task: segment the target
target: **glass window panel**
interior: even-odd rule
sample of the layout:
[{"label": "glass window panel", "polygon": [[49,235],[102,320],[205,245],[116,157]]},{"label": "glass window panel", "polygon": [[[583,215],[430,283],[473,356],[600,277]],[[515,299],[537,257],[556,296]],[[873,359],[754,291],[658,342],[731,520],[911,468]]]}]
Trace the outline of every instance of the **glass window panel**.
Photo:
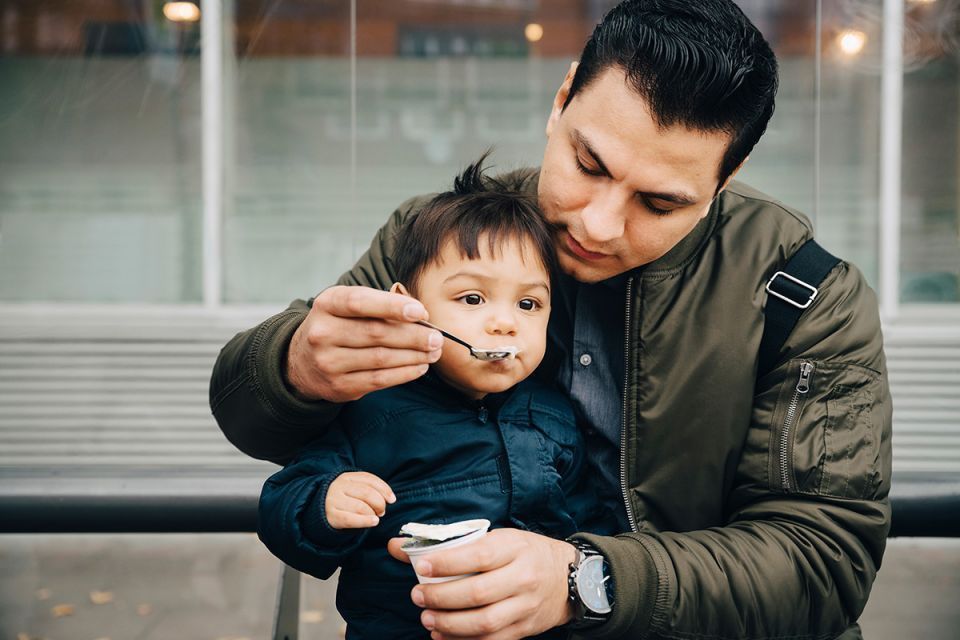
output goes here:
[{"label": "glass window panel", "polygon": [[737,4],[762,32],[777,56],[780,69],[780,81],[775,111],[766,131],[737,178],[813,218],[814,207],[815,163],[814,129],[816,106],[815,78],[816,70],[814,54],[815,46],[816,11],[814,3],[800,3],[784,0],[773,2],[766,0],[740,0]]},{"label": "glass window panel", "polygon": [[831,0],[823,2],[822,46],[821,133],[819,216],[817,220],[817,239],[827,248],[860,268],[874,288],[878,287],[879,267],[880,181],[882,38],[883,0]]},{"label": "glass window panel", "polygon": [[905,303],[960,303],[960,132],[960,4],[955,0],[928,1],[908,0],[906,4],[904,53],[903,128],[901,236],[901,301]]},{"label": "glass window panel", "polygon": [[[448,187],[457,171],[489,147],[495,148],[491,163],[499,170],[539,164],[543,152],[544,130],[553,95],[598,19],[614,2],[569,0],[547,3],[532,0],[374,1],[357,3],[356,46],[356,112],[351,112],[350,0],[276,3],[264,1],[236,3],[236,68],[227,102],[236,113],[227,159],[233,163],[225,228],[225,289],[228,302],[280,302],[314,293],[335,280],[366,249],[376,229],[399,204],[410,196]],[[355,143],[350,135],[355,122]]]},{"label": "glass window panel", "polygon": [[125,0],[9,0],[0,4],[0,215],[0,301],[113,302],[177,303],[201,300],[200,197],[200,94],[199,23],[171,21],[164,15],[161,1],[132,2]]}]

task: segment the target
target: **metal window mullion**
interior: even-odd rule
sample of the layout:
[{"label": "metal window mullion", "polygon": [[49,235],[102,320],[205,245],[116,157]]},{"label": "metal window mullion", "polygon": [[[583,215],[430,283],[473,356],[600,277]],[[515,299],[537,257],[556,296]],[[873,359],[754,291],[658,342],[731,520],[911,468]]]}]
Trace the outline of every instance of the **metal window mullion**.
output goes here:
[{"label": "metal window mullion", "polygon": [[880,186],[880,245],[879,260],[881,313],[886,320],[894,320],[899,313],[900,238],[902,195],[902,162],[903,56],[904,0],[884,0],[882,56]]},{"label": "metal window mullion", "polygon": [[814,229],[816,230],[819,219],[821,202],[822,148],[822,68],[823,64],[822,53],[822,22],[823,18],[822,5],[822,0],[817,0],[816,6],[815,49],[814,55],[815,61],[814,96],[814,189],[812,214]]},{"label": "metal window mullion", "polygon": [[350,216],[356,216],[357,190],[357,173],[358,169],[357,162],[358,110],[357,96],[358,92],[357,67],[357,0],[350,0],[350,41],[349,45],[350,101],[350,204]]},{"label": "metal window mullion", "polygon": [[202,152],[202,175],[203,229],[202,233],[203,261],[203,305],[208,308],[219,308],[222,301],[222,234],[224,166],[223,159],[223,47],[222,0],[201,0]]}]

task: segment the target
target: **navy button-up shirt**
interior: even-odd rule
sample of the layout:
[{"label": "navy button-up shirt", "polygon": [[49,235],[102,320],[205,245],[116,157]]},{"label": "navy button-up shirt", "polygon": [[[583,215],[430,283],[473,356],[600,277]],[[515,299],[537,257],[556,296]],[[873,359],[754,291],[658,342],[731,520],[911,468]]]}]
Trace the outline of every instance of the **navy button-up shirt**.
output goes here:
[{"label": "navy button-up shirt", "polygon": [[620,467],[620,440],[623,420],[622,409],[625,368],[624,355],[626,285],[629,274],[623,274],[596,284],[583,284],[562,273],[557,279],[553,299],[550,326],[551,346],[564,351],[557,379],[572,401],[580,424],[584,426],[590,464],[603,484],[597,488],[605,507],[616,514],[621,531],[629,531],[629,526],[621,492]]}]

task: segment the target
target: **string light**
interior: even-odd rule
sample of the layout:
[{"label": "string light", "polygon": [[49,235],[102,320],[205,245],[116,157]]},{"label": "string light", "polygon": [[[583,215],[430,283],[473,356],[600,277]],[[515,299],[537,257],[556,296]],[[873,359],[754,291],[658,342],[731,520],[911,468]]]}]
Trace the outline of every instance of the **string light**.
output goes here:
[{"label": "string light", "polygon": [[173,22],[196,22],[200,20],[201,15],[200,8],[195,4],[191,2],[178,2],[167,2],[163,7],[163,13],[166,18]]},{"label": "string light", "polygon": [[867,41],[867,37],[865,33],[861,31],[852,29],[847,29],[839,33],[836,40],[840,49],[845,55],[854,56],[860,53],[864,48]]},{"label": "string light", "polygon": [[535,23],[530,23],[525,26],[524,35],[529,42],[538,42],[542,39],[544,32],[542,25]]}]

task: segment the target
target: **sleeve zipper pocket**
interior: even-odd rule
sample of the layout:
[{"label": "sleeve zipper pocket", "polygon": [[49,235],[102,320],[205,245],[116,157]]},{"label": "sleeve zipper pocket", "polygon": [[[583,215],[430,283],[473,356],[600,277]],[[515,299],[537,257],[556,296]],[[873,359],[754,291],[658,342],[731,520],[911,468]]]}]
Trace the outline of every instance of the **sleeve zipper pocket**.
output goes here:
[{"label": "sleeve zipper pocket", "polygon": [[784,417],[779,445],[780,463],[780,469],[782,485],[785,491],[790,491],[792,487],[790,479],[790,461],[792,454],[792,430],[803,408],[803,403],[810,387],[814,366],[811,362],[803,361],[801,365],[797,383]]}]

